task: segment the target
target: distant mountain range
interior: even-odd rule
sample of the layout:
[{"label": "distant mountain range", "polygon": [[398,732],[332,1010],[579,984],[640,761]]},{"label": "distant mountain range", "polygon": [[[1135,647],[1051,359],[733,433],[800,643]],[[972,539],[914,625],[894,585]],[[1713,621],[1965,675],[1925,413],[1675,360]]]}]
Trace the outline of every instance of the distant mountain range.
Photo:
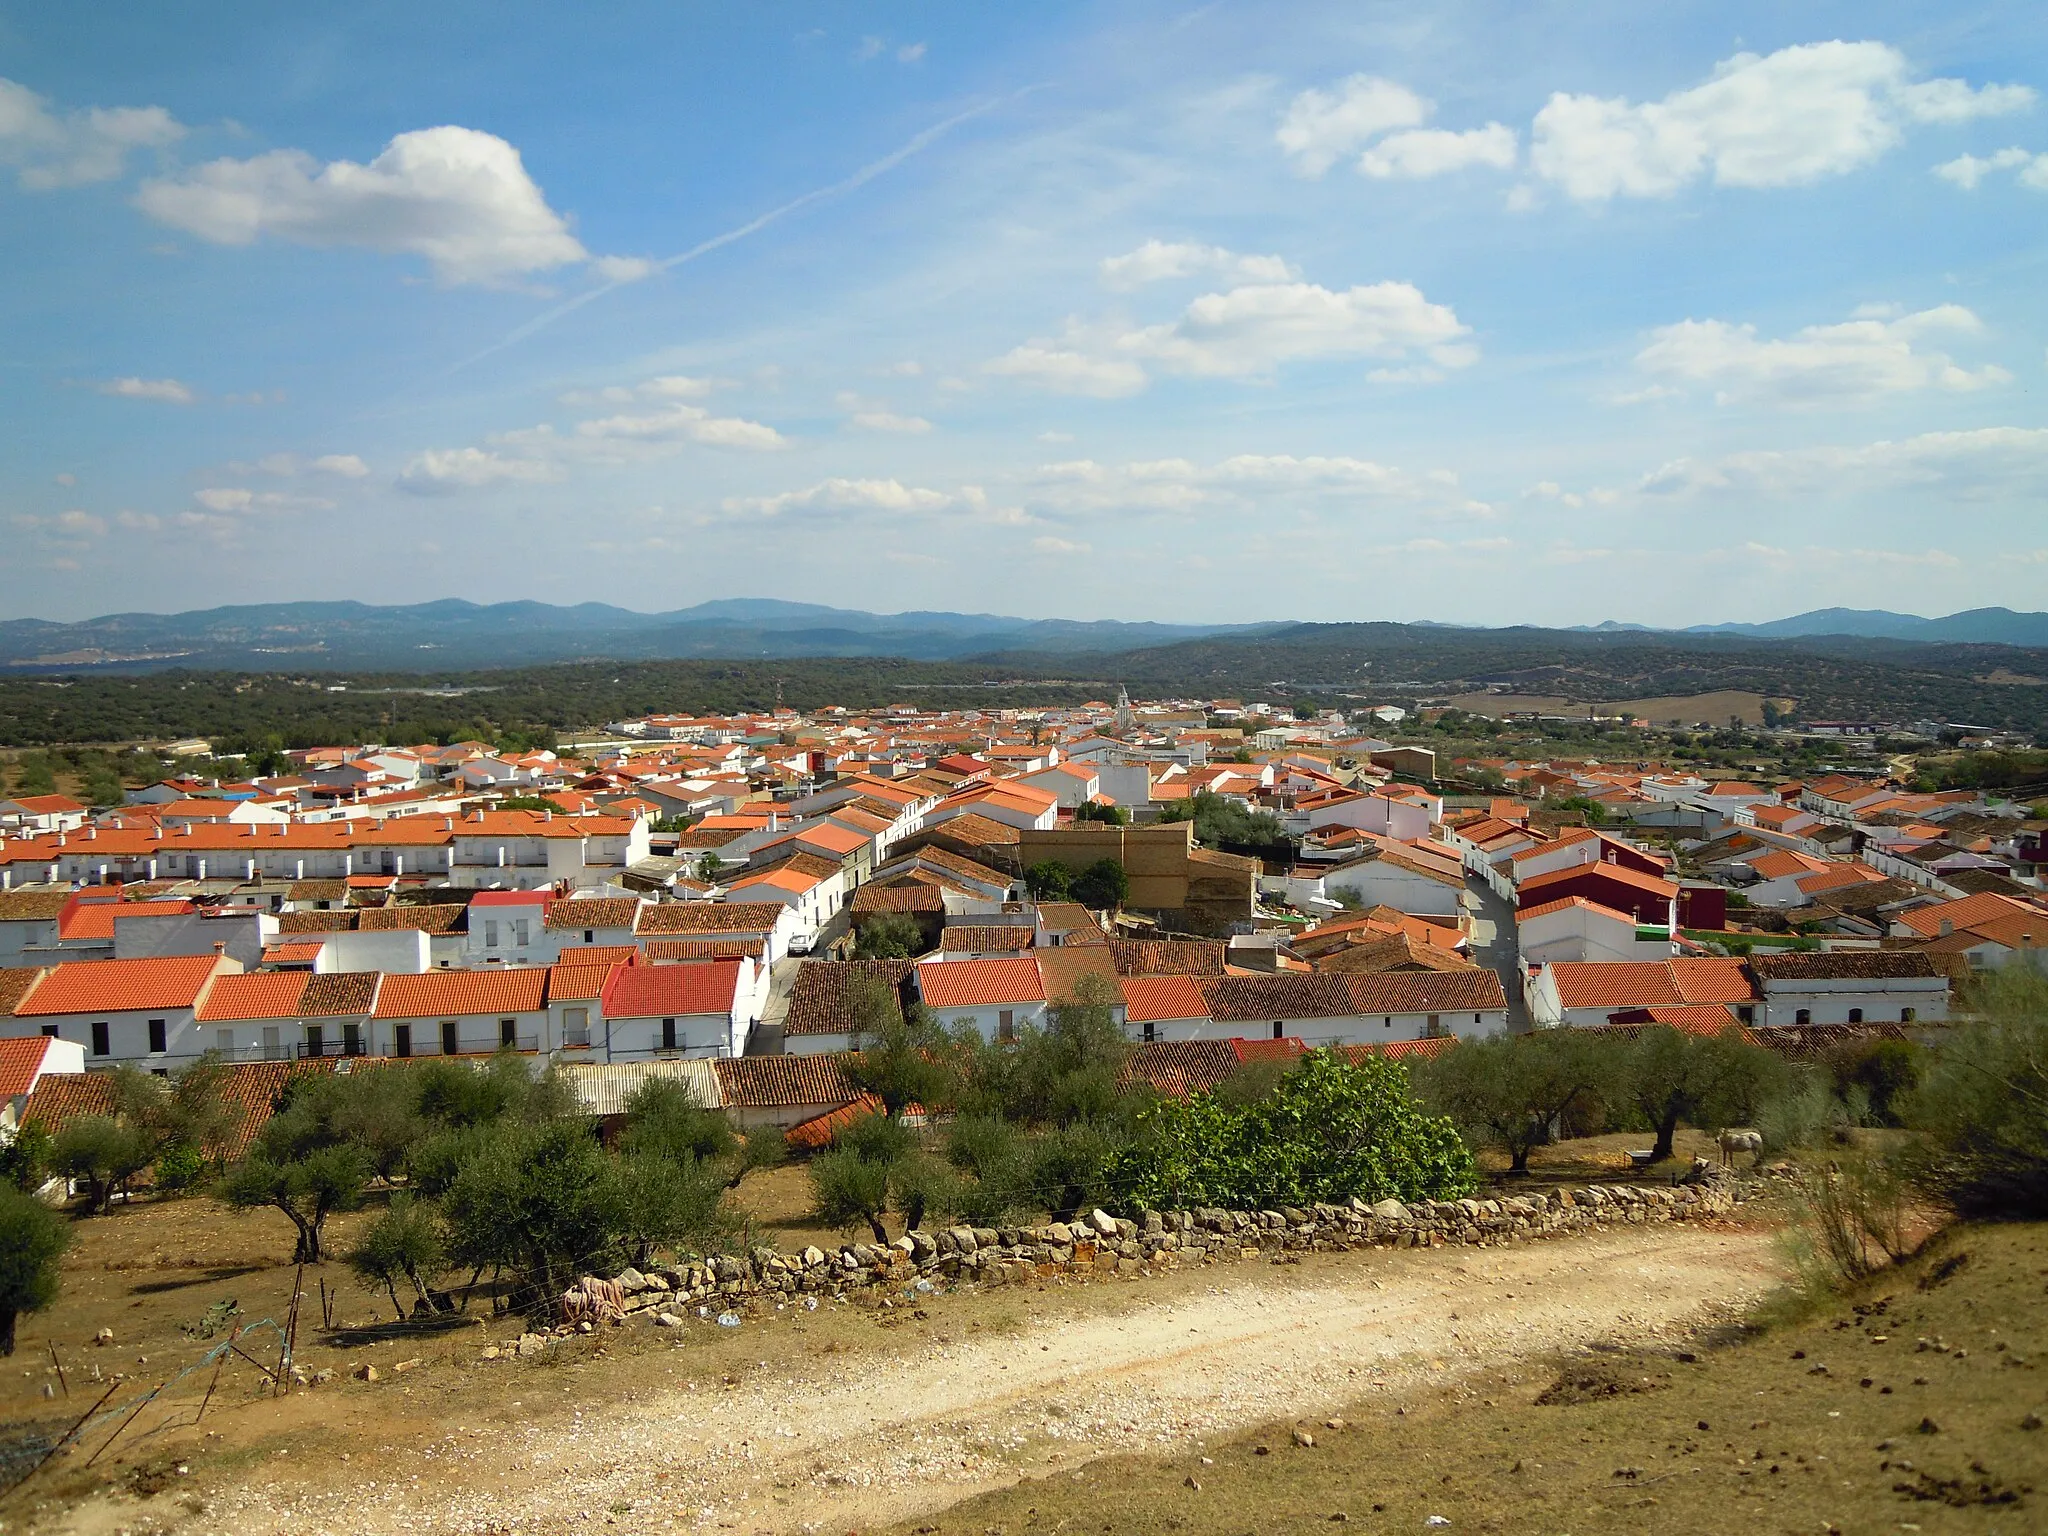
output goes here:
[{"label": "distant mountain range", "polygon": [[549,663],[584,658],[651,659],[887,656],[936,661],[1001,651],[1104,654],[1226,634],[1265,632],[1276,625],[1197,625],[1051,620],[943,612],[879,614],[770,599],[726,599],[653,615],[599,603],[560,606],[528,601],[483,605],[452,599],[413,605],[378,606],[352,602],[306,602],[228,607],[174,614],[124,613],[70,623],[23,619],[0,622],[0,665],[18,671],[136,670],[169,667],[281,670],[373,669],[435,671]]},{"label": "distant mountain range", "polygon": [[2048,646],[2048,612],[2018,612],[2002,607],[1986,607],[1935,618],[1878,610],[1827,608],[1769,622],[1698,625],[1676,630],[1612,622],[1576,628],[1593,632],[1628,631],[1788,639],[1839,636],[1956,644],[1999,644],[2026,647]]},{"label": "distant mountain range", "polygon": [[[226,607],[175,614],[125,613],[69,623],[24,619],[0,621],[0,666],[14,672],[140,671],[161,669],[457,671],[571,661],[895,657],[918,661],[950,661],[973,657],[1109,657],[1196,641],[1261,641],[1299,628],[1291,623],[1200,625],[1054,620],[936,611],[883,614],[771,599],[723,599],[663,613],[644,613],[600,603],[560,606],[528,601],[482,605],[454,599],[403,606],[309,602]],[[1611,622],[1567,633],[1798,640],[1838,637],[1926,643],[2048,647],[2048,614],[1984,608],[1933,619],[1885,611],[1831,608],[1766,623],[1707,625],[1675,630]],[[1406,628],[1454,634],[1505,633],[1477,627],[1424,623]]]}]

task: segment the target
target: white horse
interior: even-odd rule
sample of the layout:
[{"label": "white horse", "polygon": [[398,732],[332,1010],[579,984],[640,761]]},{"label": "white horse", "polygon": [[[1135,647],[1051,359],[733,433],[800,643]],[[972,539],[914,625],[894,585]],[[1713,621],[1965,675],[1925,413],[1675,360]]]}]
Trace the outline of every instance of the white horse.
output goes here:
[{"label": "white horse", "polygon": [[1753,1130],[1723,1129],[1716,1138],[1720,1153],[1720,1162],[1722,1167],[1733,1167],[1736,1154],[1746,1152],[1752,1154],[1754,1159],[1753,1166],[1761,1161],[1763,1141],[1761,1134]]}]

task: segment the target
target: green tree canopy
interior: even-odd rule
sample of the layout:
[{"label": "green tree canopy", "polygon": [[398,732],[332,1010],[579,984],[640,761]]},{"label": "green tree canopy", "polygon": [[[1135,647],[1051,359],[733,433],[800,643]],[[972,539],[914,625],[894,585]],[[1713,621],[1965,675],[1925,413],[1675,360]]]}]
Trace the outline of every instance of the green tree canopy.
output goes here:
[{"label": "green tree canopy", "polygon": [[22,1313],[42,1310],[56,1301],[60,1285],[60,1259],[71,1241],[71,1228],[62,1216],[32,1197],[0,1184],[0,1356],[11,1356],[15,1350],[17,1317]]}]

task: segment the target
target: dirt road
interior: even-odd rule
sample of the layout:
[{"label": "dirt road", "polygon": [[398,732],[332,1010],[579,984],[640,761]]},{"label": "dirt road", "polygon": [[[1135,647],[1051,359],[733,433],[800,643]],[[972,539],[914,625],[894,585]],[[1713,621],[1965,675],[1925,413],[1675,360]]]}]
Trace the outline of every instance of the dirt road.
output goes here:
[{"label": "dirt road", "polygon": [[[543,1409],[546,1372],[532,1375],[532,1415],[483,1427],[440,1426],[437,1438],[358,1449],[351,1468],[262,1460],[233,1482],[208,1477],[204,1509],[183,1528],[258,1533],[415,1533],[717,1530],[838,1532],[922,1513],[1032,1472],[1080,1470],[1096,1454],[1176,1448],[1274,1418],[1324,1414],[1362,1397],[1444,1385],[1515,1360],[1605,1338],[1675,1335],[1754,1297],[1777,1277],[1768,1235],[1674,1227],[1614,1232],[1514,1249],[1315,1257],[1298,1266],[1220,1266],[1155,1281],[933,1303],[925,1337],[888,1336],[871,1348],[822,1355],[779,1348],[762,1324],[762,1370],[579,1410]],[[996,1333],[962,1331],[948,1322],[993,1304]],[[111,1508],[76,1510],[73,1530],[109,1529]]]}]

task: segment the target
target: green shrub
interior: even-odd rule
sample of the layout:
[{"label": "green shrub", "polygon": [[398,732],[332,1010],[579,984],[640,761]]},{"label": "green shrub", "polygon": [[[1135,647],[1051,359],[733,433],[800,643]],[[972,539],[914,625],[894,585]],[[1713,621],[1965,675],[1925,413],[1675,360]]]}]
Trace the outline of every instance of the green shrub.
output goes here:
[{"label": "green shrub", "polygon": [[70,1224],[59,1214],[30,1196],[0,1185],[0,1357],[14,1354],[17,1315],[44,1309],[55,1301],[60,1287],[59,1262],[72,1237]]},{"label": "green shrub", "polygon": [[1982,1219],[2040,1219],[2048,1214],[2048,978],[2013,966],[1985,985],[1985,1021],[1957,1028],[1941,1046],[1905,1111],[1908,1123],[1923,1132],[1914,1149],[1910,1170],[1918,1186],[1964,1215]]},{"label": "green shrub", "polygon": [[1254,1208],[1350,1200],[1450,1198],[1468,1194],[1477,1182],[1471,1153],[1447,1118],[1428,1115],[1416,1100],[1401,1067],[1374,1057],[1354,1063],[1320,1050],[1309,1055],[1265,1097],[1244,1105],[1231,1105],[1212,1093],[1155,1101],[1140,1117],[1139,1138],[1119,1155],[1112,1180],[1121,1198],[1133,1207],[1164,1209],[1196,1205]]},{"label": "green shrub", "polygon": [[369,1287],[384,1287],[390,1296],[396,1317],[403,1318],[406,1311],[395,1286],[402,1278],[413,1286],[418,1302],[429,1302],[429,1278],[442,1268],[446,1255],[445,1239],[433,1209],[404,1190],[394,1194],[389,1206],[365,1231],[346,1256],[348,1264]]}]

